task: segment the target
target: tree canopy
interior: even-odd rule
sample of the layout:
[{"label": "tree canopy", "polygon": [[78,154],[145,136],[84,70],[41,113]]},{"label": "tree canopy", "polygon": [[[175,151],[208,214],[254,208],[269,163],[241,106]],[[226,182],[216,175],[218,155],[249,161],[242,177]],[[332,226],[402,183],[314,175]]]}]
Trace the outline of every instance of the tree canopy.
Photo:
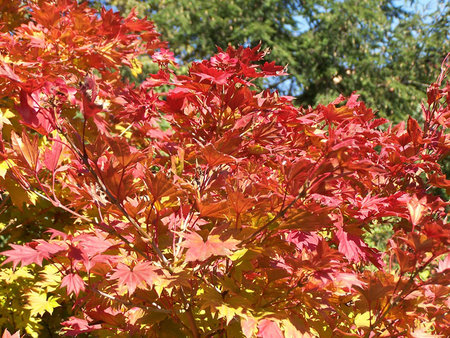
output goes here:
[{"label": "tree canopy", "polygon": [[216,45],[224,49],[229,45],[256,45],[261,41],[263,46],[273,50],[267,60],[275,60],[280,64],[288,64],[288,71],[290,75],[270,82],[271,87],[279,89],[283,94],[295,96],[297,104],[315,106],[319,102],[330,101],[339,94],[349,95],[356,90],[369,106],[376,107],[381,115],[397,121],[403,119],[410,113],[418,115],[420,105],[426,84],[431,82],[438,76],[440,64],[450,47],[449,32],[450,5],[444,1],[431,2],[426,5],[412,1],[346,0],[342,1],[320,0],[164,0],[107,0],[108,4],[126,13],[135,8],[139,15],[145,15],[153,20],[177,57],[185,63],[211,56],[217,51]]},{"label": "tree canopy", "polygon": [[[442,63],[440,76],[427,88],[421,122],[411,117],[397,125],[379,117],[355,94],[337,97],[314,108],[294,106],[292,98],[254,85],[259,80],[285,76],[284,66],[266,60],[266,52],[258,46],[221,49],[210,58],[192,63],[186,76],[174,72],[175,59],[150,21],[104,9],[98,11],[72,0],[15,0],[0,3],[0,239],[0,324],[4,338],[24,334],[42,338],[46,332],[97,337],[328,337],[409,337],[450,336],[448,299],[450,274],[448,203],[432,193],[430,186],[450,190],[439,163],[450,151],[450,85],[446,81],[450,68],[450,53]],[[141,83],[132,83],[122,76],[123,68],[138,75],[140,54],[151,58],[155,70]],[[378,228],[390,225],[389,237],[379,247],[367,239]],[[164,130],[159,126],[163,117],[169,126]]]}]

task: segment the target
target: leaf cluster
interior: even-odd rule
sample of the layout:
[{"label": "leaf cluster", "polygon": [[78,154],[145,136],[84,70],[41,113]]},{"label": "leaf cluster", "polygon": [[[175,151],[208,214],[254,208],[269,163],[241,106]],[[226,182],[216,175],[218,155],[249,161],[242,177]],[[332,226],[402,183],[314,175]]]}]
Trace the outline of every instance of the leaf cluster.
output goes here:
[{"label": "leaf cluster", "polygon": [[[99,12],[72,0],[25,1],[26,21],[20,27],[4,21],[5,31],[0,36],[0,74],[1,112],[0,173],[4,215],[15,214],[18,223],[32,210],[35,225],[46,229],[4,251],[3,271],[9,276],[29,268],[36,280],[34,286],[19,282],[19,288],[28,288],[32,318],[57,310],[60,304],[73,304],[73,312],[62,320],[63,335],[127,336],[244,336],[248,337],[355,336],[448,335],[449,231],[447,217],[448,202],[429,192],[429,187],[450,188],[438,162],[449,154],[449,85],[444,81],[450,66],[446,57],[440,77],[430,85],[422,108],[423,124],[413,118],[394,126],[379,118],[355,93],[312,108],[297,108],[290,97],[254,85],[258,80],[285,75],[285,68],[264,60],[267,53],[259,47],[221,49],[209,59],[192,63],[186,76],[176,74],[174,56],[159,39],[153,24],[132,14],[126,17],[104,9]],[[120,68],[139,71],[138,55],[147,54],[156,70],[137,86],[122,79]],[[392,225],[392,235],[376,248],[364,235],[378,225]],[[23,327],[8,324],[8,333]]]},{"label": "leaf cluster", "polygon": [[[450,7],[447,1],[426,2],[405,1],[313,0],[278,0],[262,1],[234,0],[230,1],[212,0],[145,0],[108,0],[108,4],[126,13],[133,8],[142,16],[147,16],[153,20],[183,65],[212,56],[216,51],[216,46],[226,49],[228,44],[254,46],[261,42],[264,48],[269,48],[273,51],[267,59],[289,67],[290,76],[269,80],[264,83],[286,95],[295,96],[297,104],[305,106],[332,101],[339,93],[349,97],[355,89],[368,105],[376,108],[379,115],[397,122],[407,119],[408,114],[420,119],[420,101],[424,99],[427,85],[433,81],[441,62],[450,48],[449,23]],[[181,69],[187,71],[187,65]]]}]

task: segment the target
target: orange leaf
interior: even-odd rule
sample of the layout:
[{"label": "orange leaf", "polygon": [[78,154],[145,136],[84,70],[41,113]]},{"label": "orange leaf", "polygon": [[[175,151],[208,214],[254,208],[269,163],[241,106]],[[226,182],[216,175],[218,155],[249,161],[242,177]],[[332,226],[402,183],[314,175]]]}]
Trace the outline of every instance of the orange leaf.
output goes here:
[{"label": "orange leaf", "polygon": [[132,268],[124,264],[119,263],[115,271],[110,278],[113,279],[118,279],[119,286],[126,285],[128,289],[129,295],[133,294],[137,286],[140,286],[144,280],[147,285],[152,286],[154,281],[157,276],[156,268],[147,262],[139,262]]},{"label": "orange leaf", "polygon": [[229,191],[228,194],[228,203],[231,209],[232,209],[238,214],[240,214],[246,211],[251,208],[254,204],[254,200],[245,197],[245,196],[242,192],[236,191]]},{"label": "orange leaf", "polygon": [[213,167],[222,164],[226,164],[232,162],[236,161],[235,160],[232,156],[222,153],[217,150],[216,150],[214,146],[210,144],[209,144],[202,149],[202,154],[209,166]]},{"label": "orange leaf", "polygon": [[184,236],[185,240],[182,244],[182,246],[188,249],[186,253],[186,262],[195,261],[203,261],[214,255],[221,256],[226,256],[232,254],[232,250],[236,250],[239,241],[230,238],[223,242],[218,235],[209,236],[206,242],[204,242],[202,237],[198,234],[193,232]]},{"label": "orange leaf", "polygon": [[168,196],[173,196],[178,195],[179,191],[173,183],[166,177],[164,173],[160,171],[157,174],[146,179],[147,184],[151,194],[153,197],[154,201],[158,201],[161,197]]},{"label": "orange leaf", "polygon": [[34,171],[38,170],[38,158],[39,154],[38,145],[38,140],[35,136],[31,142],[24,130],[22,133],[22,139],[13,131],[11,133],[12,146],[20,158]]},{"label": "orange leaf", "polygon": [[419,200],[416,195],[414,195],[407,204],[408,209],[410,213],[411,221],[413,225],[414,226],[418,224],[423,215],[423,212],[427,209],[426,202],[426,197],[423,198]]},{"label": "orange leaf", "polygon": [[206,217],[226,218],[226,214],[228,210],[227,202],[223,201],[223,202],[216,203],[212,203],[204,204],[200,202],[199,205],[199,211],[201,216]]}]

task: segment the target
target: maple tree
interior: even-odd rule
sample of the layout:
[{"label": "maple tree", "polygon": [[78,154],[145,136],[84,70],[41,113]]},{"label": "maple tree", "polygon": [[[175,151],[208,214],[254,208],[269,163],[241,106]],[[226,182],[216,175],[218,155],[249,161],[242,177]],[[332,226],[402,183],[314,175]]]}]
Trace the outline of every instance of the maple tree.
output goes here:
[{"label": "maple tree", "polygon": [[[449,151],[450,86],[445,80],[450,60],[444,60],[440,77],[427,90],[428,101],[423,105],[424,125],[411,118],[395,127],[380,119],[354,94],[314,108],[294,107],[292,99],[268,90],[257,92],[251,83],[258,78],[285,75],[285,68],[263,60],[266,52],[257,48],[229,47],[207,60],[193,63],[187,76],[174,74],[175,60],[149,21],[138,19],[133,12],[126,19],[111,10],[98,12],[72,0],[15,1],[23,24],[2,15],[0,42],[1,144],[0,182],[5,216],[12,212],[19,221],[28,213],[39,215],[33,221],[44,229],[37,238],[14,245],[4,252],[3,271],[8,274],[34,272],[37,281],[28,287],[28,306],[36,317],[70,303],[74,313],[62,323],[64,335],[91,333],[95,335],[296,337],[323,336],[449,336],[449,232],[446,216],[447,202],[429,192],[431,187],[450,188],[438,163]],[[148,53],[160,70],[137,87],[123,80],[119,71],[124,66],[139,74],[138,54]],[[384,251],[367,245],[365,235],[385,222],[393,225],[393,233]],[[7,322],[5,337],[20,329]]]}]

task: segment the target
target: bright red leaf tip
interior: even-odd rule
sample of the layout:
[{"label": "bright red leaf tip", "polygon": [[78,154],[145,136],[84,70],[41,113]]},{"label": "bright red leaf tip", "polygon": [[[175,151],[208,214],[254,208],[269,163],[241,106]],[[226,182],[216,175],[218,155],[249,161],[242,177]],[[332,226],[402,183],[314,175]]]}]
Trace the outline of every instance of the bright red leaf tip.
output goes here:
[{"label": "bright red leaf tip", "polygon": [[79,275],[75,274],[68,274],[63,278],[61,283],[61,287],[66,287],[67,289],[67,293],[69,296],[73,291],[77,297],[80,291],[84,291],[85,287],[85,283]]},{"label": "bright red leaf tip", "polygon": [[151,287],[158,276],[158,273],[156,272],[157,268],[146,262],[138,263],[132,268],[122,263],[119,263],[115,271],[110,278],[118,280],[119,286],[127,286],[130,295],[133,294],[137,286],[140,286],[141,283],[145,281],[147,285]]},{"label": "bright red leaf tip", "polygon": [[227,241],[222,241],[218,235],[207,236],[209,237],[205,243],[202,237],[198,234],[193,232],[184,236],[185,240],[182,244],[182,246],[188,249],[186,253],[186,262],[197,261],[203,261],[214,255],[221,256],[226,256],[232,254],[233,250],[237,250],[237,244],[240,242],[232,238],[225,240]]},{"label": "bright red leaf tip", "polygon": [[14,269],[20,262],[24,266],[34,263],[39,264],[37,265],[42,266],[42,262],[46,255],[44,253],[25,245],[24,246],[20,245],[10,244],[13,249],[2,252],[2,254],[8,257],[1,265],[5,264],[9,262],[13,262]]},{"label": "bright red leaf tip", "polygon": [[11,333],[7,330],[9,329],[5,329],[5,330],[2,335],[2,338],[20,338],[20,331],[15,332],[12,336]]}]

